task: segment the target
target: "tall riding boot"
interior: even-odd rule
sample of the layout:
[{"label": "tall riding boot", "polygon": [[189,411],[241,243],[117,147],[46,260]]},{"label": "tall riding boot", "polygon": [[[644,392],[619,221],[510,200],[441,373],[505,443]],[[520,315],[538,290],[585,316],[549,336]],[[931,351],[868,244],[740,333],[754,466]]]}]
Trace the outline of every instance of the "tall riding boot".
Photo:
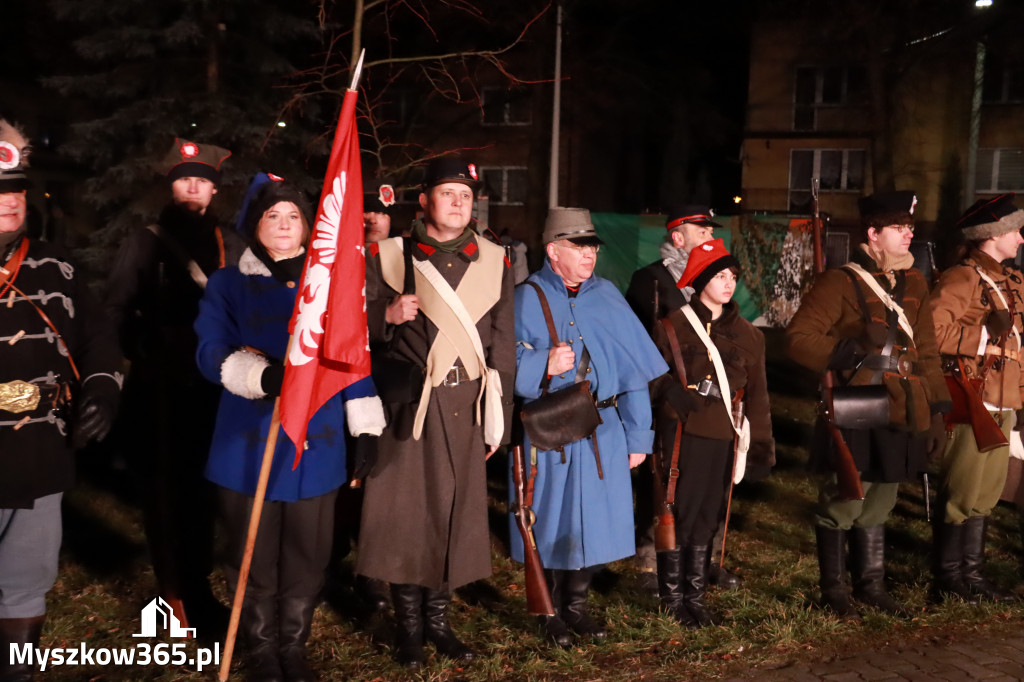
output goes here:
[{"label": "tall riding boot", "polygon": [[543,615],[539,616],[538,620],[546,636],[561,648],[568,648],[572,646],[573,638],[560,614],[563,598],[565,571],[554,569],[544,571],[555,614],[551,616]]},{"label": "tall riding boot", "polygon": [[894,616],[907,617],[911,615],[887,593],[884,582],[885,530],[883,525],[866,528],[854,527],[850,533],[853,559],[853,595],[855,599],[865,605],[873,607]]},{"label": "tall riding boot", "polygon": [[657,571],[659,594],[662,607],[669,614],[680,624],[689,629],[696,629],[701,627],[687,609],[683,602],[682,571],[682,556],[680,549],[669,551],[657,552]]},{"label": "tall riding boot", "polygon": [[315,682],[316,676],[307,659],[306,646],[318,598],[314,597],[283,598],[278,602],[280,623],[279,631],[280,643],[280,660],[285,679],[289,682]]},{"label": "tall riding boot", "polygon": [[846,580],[846,540],[847,532],[841,529],[828,528],[816,525],[816,532],[822,601],[822,605],[842,619],[849,620],[858,620],[860,616],[850,602],[848,587]]},{"label": "tall riding boot", "polygon": [[391,584],[391,594],[396,623],[396,659],[401,665],[410,670],[418,670],[426,661],[423,648],[424,636],[422,588],[418,585],[404,584]]},{"label": "tall riding boot", "polygon": [[692,545],[684,548],[682,565],[683,577],[683,602],[687,610],[696,621],[700,627],[723,624],[723,617],[709,609],[705,603],[708,570],[710,557],[708,545]]},{"label": "tall riding boot", "polygon": [[[26,618],[0,619],[0,679],[4,682],[30,682],[33,678],[34,671],[35,649],[38,648],[40,636],[45,619],[45,615]],[[25,645],[32,645],[25,663],[16,663],[16,659],[11,650],[11,645],[18,645],[18,652],[25,653]]]},{"label": "tall riding boot", "polygon": [[425,639],[434,644],[438,653],[456,661],[469,662],[475,658],[475,652],[457,638],[454,633],[448,620],[447,611],[450,601],[450,593],[446,590],[434,590],[427,588],[423,588],[423,608],[425,619]]},{"label": "tall riding boot", "polygon": [[719,524],[709,548],[710,556],[710,566],[708,576],[709,584],[716,586],[723,590],[731,590],[738,589],[742,582],[742,578],[726,569],[720,562],[724,537],[725,525],[724,519]]},{"label": "tall riding boot", "polygon": [[278,616],[276,599],[265,597],[250,603],[248,595],[241,613],[240,626],[247,646],[246,665],[246,682],[283,682],[284,678],[279,656],[280,645]]},{"label": "tall riding boot", "polygon": [[592,578],[591,572],[586,569],[565,571],[562,617],[568,627],[579,635],[604,640],[607,636],[607,630],[588,615],[586,603]]},{"label": "tall riding boot", "polygon": [[984,562],[984,552],[986,529],[986,516],[975,516],[967,519],[963,524],[963,552],[962,575],[963,581],[969,592],[981,598],[997,602],[1007,602],[1014,601],[1014,596],[985,578],[981,573],[981,568]]},{"label": "tall riding boot", "polygon": [[931,594],[932,600],[938,603],[952,597],[961,599],[971,604],[977,604],[977,599],[967,587],[962,578],[963,548],[963,525],[938,522],[933,525],[933,541],[934,547],[933,570],[934,578]]}]

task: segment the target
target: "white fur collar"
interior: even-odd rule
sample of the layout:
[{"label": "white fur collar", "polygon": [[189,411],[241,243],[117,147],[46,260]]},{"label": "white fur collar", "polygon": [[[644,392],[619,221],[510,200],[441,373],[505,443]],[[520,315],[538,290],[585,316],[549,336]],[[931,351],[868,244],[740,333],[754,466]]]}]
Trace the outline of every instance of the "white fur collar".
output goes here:
[{"label": "white fur collar", "polygon": [[250,248],[246,248],[239,261],[238,267],[242,274],[252,276],[271,276],[271,272],[263,262],[252,252]]}]

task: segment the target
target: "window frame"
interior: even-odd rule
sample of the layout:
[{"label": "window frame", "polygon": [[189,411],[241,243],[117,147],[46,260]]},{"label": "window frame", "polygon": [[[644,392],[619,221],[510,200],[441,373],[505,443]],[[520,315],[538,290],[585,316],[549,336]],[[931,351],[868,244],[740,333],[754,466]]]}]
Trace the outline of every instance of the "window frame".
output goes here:
[{"label": "window frame", "polygon": [[[838,148],[832,147],[810,148],[791,148],[787,176],[787,210],[792,213],[794,204],[793,197],[794,193],[810,193],[810,186],[806,189],[798,189],[793,187],[793,173],[794,154],[812,152],[811,174],[809,179],[816,177],[821,177],[821,161],[823,152],[841,152],[840,188],[821,188],[819,192],[828,193],[853,193],[863,191],[863,186],[866,179],[868,163],[867,149],[860,147]],[[863,155],[863,169],[860,187],[851,187],[849,183],[850,157],[851,153],[859,153]]]},{"label": "window frame", "polygon": [[[480,88],[481,104],[481,125],[487,127],[524,127],[532,125],[532,111],[529,106],[525,109],[525,120],[512,120],[512,110],[511,106],[512,94],[521,93],[524,98],[530,98],[530,90],[523,86],[504,87],[500,86],[485,86]],[[497,93],[503,100],[503,111],[502,122],[490,121],[486,119],[487,104],[489,92],[492,96]]]},{"label": "window frame", "polygon": [[[528,166],[522,165],[510,165],[506,166],[479,166],[480,177],[485,187],[487,183],[488,174],[495,171],[501,171],[501,178],[500,201],[492,196],[488,195],[491,205],[500,206],[523,206],[526,204],[528,191],[524,190],[524,195],[522,201],[508,201],[508,171],[523,171],[528,181],[529,175],[529,170]],[[491,182],[492,188],[495,184]]]}]

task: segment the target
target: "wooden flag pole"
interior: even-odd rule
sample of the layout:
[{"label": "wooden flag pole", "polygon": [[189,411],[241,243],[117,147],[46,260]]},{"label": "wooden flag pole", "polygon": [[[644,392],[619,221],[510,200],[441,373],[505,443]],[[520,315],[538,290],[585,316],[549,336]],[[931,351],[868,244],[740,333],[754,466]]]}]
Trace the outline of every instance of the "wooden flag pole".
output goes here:
[{"label": "wooden flag pole", "polygon": [[[280,395],[275,398],[271,420],[250,516],[246,544],[233,600],[229,624],[224,647],[224,653],[218,676],[219,682],[227,682],[229,676],[234,646],[237,636],[239,622],[259,524],[280,427],[280,404],[281,400]],[[365,49],[363,49],[354,71],[350,90],[355,90],[361,73]],[[286,360],[290,355],[294,336],[290,334],[285,355]]]},{"label": "wooden flag pole", "polygon": [[[228,629],[225,640],[223,657],[218,677],[219,682],[226,682],[229,676],[234,646],[236,640],[245,591],[252,561],[258,529],[280,428],[280,405],[281,399],[279,394],[275,399],[258,481],[253,501],[248,528],[246,543],[233,600]],[[285,359],[289,355],[294,336],[290,334]]]}]

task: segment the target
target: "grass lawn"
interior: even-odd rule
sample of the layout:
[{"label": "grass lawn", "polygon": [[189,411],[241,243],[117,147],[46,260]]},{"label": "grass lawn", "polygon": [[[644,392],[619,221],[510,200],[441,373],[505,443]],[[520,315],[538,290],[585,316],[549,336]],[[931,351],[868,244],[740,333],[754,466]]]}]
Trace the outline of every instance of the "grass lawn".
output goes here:
[{"label": "grass lawn", "polygon": [[[452,620],[459,633],[484,656],[462,670],[433,655],[418,680],[677,680],[749,675],[803,658],[822,659],[894,642],[1019,626],[1024,606],[947,604],[937,607],[926,604],[931,529],[924,518],[921,486],[906,485],[889,527],[887,565],[893,595],[914,609],[914,619],[901,621],[869,610],[860,624],[842,623],[815,607],[817,572],[811,512],[817,489],[803,471],[813,402],[779,395],[772,400],[780,464],[767,481],[737,487],[728,539],[727,565],[745,578],[743,589],[729,593],[714,592],[709,601],[729,617],[726,626],[689,632],[658,612],[656,599],[643,589],[643,577],[628,560],[613,564],[596,579],[592,610],[605,619],[611,631],[610,642],[563,651],[548,646],[525,611],[521,571],[505,555],[504,461],[491,461],[493,577],[460,591],[453,604]],[[100,465],[86,461],[79,485],[65,497],[65,540],[59,580],[50,597],[50,609],[42,647],[128,647],[140,642],[131,635],[140,631],[140,609],[156,595],[138,511],[123,480]],[[411,677],[391,662],[389,647],[391,632],[387,617],[364,618],[351,591],[351,557],[342,560],[332,573],[326,599],[317,612],[310,648],[312,662],[324,680],[397,680]],[[1006,586],[1020,578],[1021,539],[1015,510],[1000,506],[990,527],[988,574]],[[214,668],[198,673],[176,666],[124,667],[96,666],[54,668],[42,677],[48,680],[215,680]],[[214,590],[227,602],[219,575],[214,574]],[[242,679],[244,672],[236,662],[232,679]]]}]

